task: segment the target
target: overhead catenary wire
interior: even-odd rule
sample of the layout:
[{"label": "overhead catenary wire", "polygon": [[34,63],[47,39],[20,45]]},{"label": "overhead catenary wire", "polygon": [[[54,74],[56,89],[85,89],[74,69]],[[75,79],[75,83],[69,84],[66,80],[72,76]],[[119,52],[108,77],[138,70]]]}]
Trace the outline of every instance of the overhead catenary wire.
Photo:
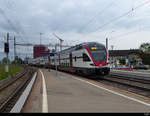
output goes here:
[{"label": "overhead catenary wire", "polygon": [[134,8],[133,8],[127,12],[126,12],[119,16],[114,18],[106,23],[97,28],[94,32],[96,32],[106,26],[112,23],[113,22],[114,22],[127,15],[132,12],[145,5],[149,3],[150,3],[150,0],[147,1],[139,5]]},{"label": "overhead catenary wire", "polygon": [[[28,39],[24,30],[22,27],[22,26],[19,20],[18,21],[17,18],[18,15],[16,15],[15,18],[14,22],[15,20],[15,24],[17,20],[17,22],[17,26],[14,27],[18,29],[16,30],[19,30],[20,33],[17,34],[21,35],[20,36],[20,38],[24,40],[24,38],[22,38],[21,34],[19,34],[22,33],[25,37],[26,35],[26,40],[28,43]],[[15,8],[16,5],[14,1],[12,0],[11,1],[7,0],[6,2],[7,2],[5,6],[7,6],[5,7],[11,11],[11,12],[16,11],[11,9],[14,8]],[[16,12],[14,12],[14,13],[15,13]]]},{"label": "overhead catenary wire", "polygon": [[150,28],[150,26],[145,26],[147,27],[143,27],[139,29],[131,31],[124,33],[121,34],[116,36],[111,37],[109,40],[112,40],[120,38],[127,36],[131,34],[137,33],[137,32],[141,31],[146,28]]},{"label": "overhead catenary wire", "polygon": [[[28,37],[27,37],[25,32],[23,28],[22,27],[22,26],[19,21],[19,19],[18,21],[16,17],[15,16],[15,20],[13,21],[11,19],[9,18],[8,17],[2,8],[0,9],[2,13],[1,13],[9,24],[10,27],[16,32],[15,36],[19,35],[20,36],[19,39],[20,37],[22,41],[25,42],[25,41],[26,40],[28,44]],[[6,2],[5,7],[5,9],[11,10],[9,11],[11,12],[16,10],[12,10],[12,7],[14,9],[16,5],[13,0],[12,2],[11,0],[11,3],[9,0],[7,1],[8,0],[4,1]],[[17,26],[16,24],[15,26],[13,22],[15,21],[15,24],[17,20]],[[22,38],[22,34],[24,36],[23,38]],[[26,51],[29,51],[27,49],[26,47]],[[25,40],[24,41],[24,38],[25,36]],[[19,15],[15,15],[17,16]]]},{"label": "overhead catenary wire", "polygon": [[[14,33],[15,32],[19,35],[20,34],[19,29],[18,30],[16,26],[14,26],[14,25],[11,20],[12,19],[9,19],[2,8],[0,8],[0,14],[4,17],[11,28],[13,31],[14,29]],[[22,40],[24,41],[23,38]]]},{"label": "overhead catenary wire", "polygon": [[1,7],[0,10],[0,15],[1,13],[9,24],[11,28],[15,31],[17,32],[15,33],[20,33],[18,31],[11,21],[6,15],[3,9]]},{"label": "overhead catenary wire", "polygon": [[[24,38],[22,38],[21,33],[24,35],[26,35],[25,32],[21,26],[20,22],[17,20],[17,25],[14,24],[14,20],[13,22],[11,17],[11,20],[6,14],[6,9],[10,10],[11,12],[15,11],[11,9],[14,8],[16,6],[13,0],[10,1],[8,0],[5,1],[6,4],[3,6],[5,6],[5,10],[1,8],[0,9],[0,14],[2,14],[6,20],[13,31],[16,32],[15,36],[16,34],[20,35],[20,38],[23,39],[21,40],[25,42]],[[16,16],[17,16],[16,14],[15,18],[16,20]]]},{"label": "overhead catenary wire", "polygon": [[114,1],[112,2],[105,7],[100,11],[93,17],[85,24],[78,30],[81,32],[90,24],[95,20],[98,15],[102,15],[107,9],[108,11],[108,7],[109,8],[113,5]]}]

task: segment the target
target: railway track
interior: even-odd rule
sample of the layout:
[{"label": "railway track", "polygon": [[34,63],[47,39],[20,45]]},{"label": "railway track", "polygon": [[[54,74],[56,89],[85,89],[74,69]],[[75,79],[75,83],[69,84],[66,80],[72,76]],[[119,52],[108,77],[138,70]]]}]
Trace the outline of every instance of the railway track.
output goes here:
[{"label": "railway track", "polygon": [[116,82],[121,83],[125,85],[129,85],[133,87],[135,87],[141,89],[150,91],[150,81],[143,79],[132,78],[120,75],[119,76],[117,75],[111,75],[104,78],[107,80],[108,80]]},{"label": "railway track", "polygon": [[18,99],[22,93],[24,89],[25,89],[27,85],[30,81],[35,71],[35,69],[31,68],[27,69],[29,68],[26,69],[21,73],[17,75],[11,79],[10,78],[8,82],[8,79],[7,82],[5,82],[3,86],[1,84],[0,89],[0,112],[10,112],[10,111],[15,104]]},{"label": "railway track", "polygon": [[128,76],[122,75],[107,75],[109,76],[105,76],[102,80],[95,80],[101,82],[102,82],[106,84],[108,84],[115,87],[129,91],[143,96],[150,98],[150,81],[141,78],[137,78],[129,77],[129,74]]}]

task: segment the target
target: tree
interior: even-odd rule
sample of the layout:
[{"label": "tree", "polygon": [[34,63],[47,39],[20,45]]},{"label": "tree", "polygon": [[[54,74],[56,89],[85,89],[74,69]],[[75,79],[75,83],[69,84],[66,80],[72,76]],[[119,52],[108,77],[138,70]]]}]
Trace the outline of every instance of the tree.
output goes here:
[{"label": "tree", "polygon": [[141,44],[139,49],[141,54],[141,52],[142,52],[146,54],[149,54],[150,52],[150,43],[145,43]]},{"label": "tree", "polygon": [[132,64],[130,65],[135,65],[137,61],[135,61],[137,60],[133,57],[130,58],[132,59],[130,63]]},{"label": "tree", "polygon": [[13,62],[12,60],[12,64],[22,64],[23,62],[23,60],[19,57],[17,56]]},{"label": "tree", "polygon": [[[2,64],[6,64],[7,62],[7,58],[5,56],[2,60]],[[10,60],[8,58],[8,62],[10,65]]]},{"label": "tree", "polygon": [[150,65],[150,43],[145,43],[141,44],[139,48],[139,52],[143,62],[143,64]]},{"label": "tree", "polygon": [[125,65],[126,61],[125,62],[125,58],[120,58],[119,61],[120,64]]}]

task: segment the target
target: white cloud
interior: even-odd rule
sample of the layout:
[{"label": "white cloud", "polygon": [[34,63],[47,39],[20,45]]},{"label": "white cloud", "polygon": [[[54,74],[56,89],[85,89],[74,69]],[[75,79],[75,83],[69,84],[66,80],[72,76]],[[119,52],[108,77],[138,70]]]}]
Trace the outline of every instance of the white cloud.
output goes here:
[{"label": "white cloud", "polygon": [[0,52],[4,52],[4,49],[0,48]]},{"label": "white cloud", "polygon": [[[105,44],[106,37],[111,37],[134,30],[136,30],[141,27],[150,26],[149,18],[150,19],[149,15],[150,9],[148,4],[134,11],[128,15],[117,20],[105,26],[98,30],[95,30],[99,27],[113,19],[134,8],[139,5],[146,1],[138,0],[124,0],[126,1],[118,0],[80,0],[82,1],[74,0],[10,0],[0,0],[0,7],[8,18],[19,32],[19,37],[17,34],[17,42],[20,43],[26,42],[29,43],[33,43],[37,44],[40,40],[40,32],[44,33],[42,36],[42,43],[45,44],[50,43],[48,42],[56,43],[56,38],[51,34],[54,32],[65,40],[64,44],[68,44],[73,45],[77,43],[88,41],[96,41]],[[147,30],[143,28],[142,32],[138,32],[135,34],[130,34],[127,36],[110,41],[110,44],[114,45],[116,49],[121,49],[138,48],[139,45],[144,42],[149,42],[149,34]],[[14,32],[10,35],[14,35],[15,33],[11,26],[1,12],[0,13],[1,17],[0,22],[0,32]],[[23,48],[19,47],[23,51],[27,51]],[[110,34],[111,31],[115,31],[115,32]],[[0,46],[2,45],[0,42]]]}]

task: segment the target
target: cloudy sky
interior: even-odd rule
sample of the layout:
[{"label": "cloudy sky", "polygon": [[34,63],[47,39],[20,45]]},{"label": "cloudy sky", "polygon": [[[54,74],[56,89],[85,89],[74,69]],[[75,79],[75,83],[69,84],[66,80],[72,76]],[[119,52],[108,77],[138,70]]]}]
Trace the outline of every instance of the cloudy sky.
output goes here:
[{"label": "cloudy sky", "polygon": [[[6,40],[6,33],[9,32],[10,34],[10,38],[13,38],[15,35],[17,39],[17,43],[29,43],[40,44],[40,33],[44,33],[41,35],[42,41],[41,39],[42,44],[47,44],[51,43],[54,44],[59,42],[57,38],[52,34],[54,33],[65,41],[62,43],[65,45],[73,45],[78,44],[82,42],[94,41],[105,44],[106,37],[109,39],[109,50],[113,44],[114,49],[137,49],[142,43],[146,42],[150,42],[150,0],[79,0],[18,0],[0,0],[0,52],[3,52],[3,44]],[[32,53],[32,48],[28,47],[23,47],[17,46],[17,53]],[[13,51],[13,42],[14,41],[10,40],[11,51]]]}]

